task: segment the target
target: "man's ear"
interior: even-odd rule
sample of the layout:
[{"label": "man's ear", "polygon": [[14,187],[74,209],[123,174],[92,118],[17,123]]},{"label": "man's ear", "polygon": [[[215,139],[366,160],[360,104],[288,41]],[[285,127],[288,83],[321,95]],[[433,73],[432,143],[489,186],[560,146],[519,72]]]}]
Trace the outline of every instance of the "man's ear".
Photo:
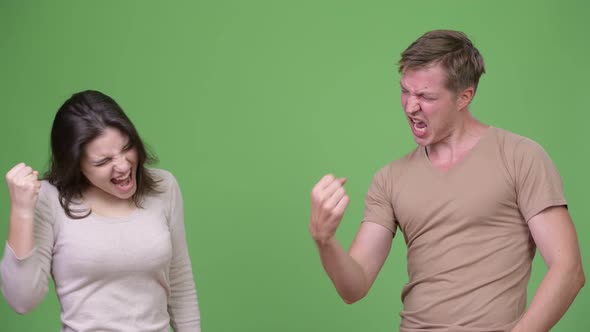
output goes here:
[{"label": "man's ear", "polygon": [[459,109],[463,109],[467,107],[473,99],[475,91],[474,87],[469,87],[467,88],[462,90],[458,93],[457,100],[458,107]]}]

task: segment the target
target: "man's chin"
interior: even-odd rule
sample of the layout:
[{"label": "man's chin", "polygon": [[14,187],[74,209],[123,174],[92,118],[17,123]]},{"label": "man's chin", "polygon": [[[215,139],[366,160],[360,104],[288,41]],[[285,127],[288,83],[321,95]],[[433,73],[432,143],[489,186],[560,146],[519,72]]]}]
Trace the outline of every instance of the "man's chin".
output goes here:
[{"label": "man's chin", "polygon": [[424,137],[420,137],[414,136],[414,141],[419,145],[423,147],[430,145],[430,143],[428,139]]}]

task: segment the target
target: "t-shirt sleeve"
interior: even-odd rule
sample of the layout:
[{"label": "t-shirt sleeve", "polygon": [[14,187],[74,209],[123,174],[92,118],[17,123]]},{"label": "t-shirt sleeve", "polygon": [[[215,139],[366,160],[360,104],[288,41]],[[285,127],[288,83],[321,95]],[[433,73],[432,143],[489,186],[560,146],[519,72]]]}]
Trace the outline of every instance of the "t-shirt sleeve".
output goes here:
[{"label": "t-shirt sleeve", "polygon": [[168,303],[168,309],[171,319],[171,325],[176,332],[193,331],[200,331],[200,315],[195,284],[186,239],[182,196],[176,179],[170,174],[169,198],[170,197],[169,213],[168,214],[172,245],[172,259],[169,273],[171,294]]},{"label": "t-shirt sleeve", "polygon": [[383,226],[391,231],[395,236],[396,230],[396,224],[391,197],[390,190],[388,190],[391,179],[388,178],[387,173],[387,168],[383,168],[375,175],[365,198],[365,202],[363,222],[372,222]]},{"label": "t-shirt sleeve", "polygon": [[0,263],[0,277],[1,289],[9,305],[17,312],[22,314],[31,311],[44,297],[48,290],[48,280],[51,273],[51,264],[54,240],[53,225],[55,218],[54,207],[50,202],[47,183],[43,182],[40,190],[34,213],[34,235],[35,247],[25,257],[17,257],[10,245],[6,242],[3,259]]},{"label": "t-shirt sleeve", "polygon": [[517,143],[514,152],[514,160],[516,179],[517,202],[521,213],[527,222],[533,217],[548,207],[566,205],[567,203],[563,191],[562,180],[557,170],[549,156],[539,144],[527,138],[524,138]]}]

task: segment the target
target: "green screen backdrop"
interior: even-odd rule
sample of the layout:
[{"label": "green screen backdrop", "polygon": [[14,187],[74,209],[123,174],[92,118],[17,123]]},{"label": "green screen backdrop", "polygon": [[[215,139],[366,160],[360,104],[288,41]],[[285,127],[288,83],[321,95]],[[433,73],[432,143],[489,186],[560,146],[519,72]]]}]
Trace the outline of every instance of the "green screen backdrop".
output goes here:
[{"label": "green screen backdrop", "polygon": [[[374,173],[390,161],[406,154],[415,146],[399,102],[398,55],[418,36],[431,29],[447,28],[465,31],[482,53],[488,66],[470,110],[482,121],[534,139],[546,149],[562,174],[571,214],[576,225],[586,271],[590,271],[590,228],[587,126],[590,122],[588,93],[590,8],[586,1],[338,1],[334,0],[312,1],[4,1],[0,2],[0,170],[4,173],[21,160],[44,172],[47,167],[50,127],[57,108],[74,92],[89,89],[102,90],[120,103],[160,161],[156,166],[174,172],[184,194],[187,233],[205,332],[396,331],[399,325],[400,291],[407,279],[404,238],[396,236],[391,254],[367,298],[353,305],[344,305],[324,272],[308,231],[310,189],[327,172],[348,178],[347,190],[352,200],[336,236],[348,248],[361,220],[364,196]],[[59,305],[53,287],[40,305],[27,315],[19,316],[0,298],[0,331],[59,331]],[[554,331],[590,331],[590,294],[586,286]],[[0,193],[0,239],[6,240],[10,200],[4,183]],[[537,253],[529,289],[529,299],[547,270]]]}]

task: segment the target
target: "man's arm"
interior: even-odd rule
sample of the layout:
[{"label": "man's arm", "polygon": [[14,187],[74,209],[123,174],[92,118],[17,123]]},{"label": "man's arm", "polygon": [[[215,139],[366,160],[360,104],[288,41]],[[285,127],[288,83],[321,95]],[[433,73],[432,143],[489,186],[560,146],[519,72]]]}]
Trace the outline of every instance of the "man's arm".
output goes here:
[{"label": "man's arm", "polygon": [[318,182],[312,191],[312,205],[310,223],[310,232],[318,248],[322,264],[340,296],[347,303],[353,303],[363,298],[368,292],[389,253],[393,236],[391,231],[380,225],[368,222],[362,223],[349,251],[345,251],[335,238],[335,234],[349,201],[343,186],[345,179],[335,179],[332,175],[327,175]]},{"label": "man's arm", "polygon": [[537,290],[527,311],[512,331],[517,332],[532,331],[536,332],[549,331],[564,314],[585,282],[585,278],[582,266],[579,246],[575,229],[567,209],[563,206],[549,207],[531,218],[528,223],[533,238],[548,268],[548,271]]}]

